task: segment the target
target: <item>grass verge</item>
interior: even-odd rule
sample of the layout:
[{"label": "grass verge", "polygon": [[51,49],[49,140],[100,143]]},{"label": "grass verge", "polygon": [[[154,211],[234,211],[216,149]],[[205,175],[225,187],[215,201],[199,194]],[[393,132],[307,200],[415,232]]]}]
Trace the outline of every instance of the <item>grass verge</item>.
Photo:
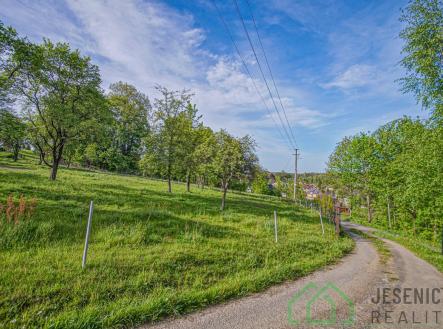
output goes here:
[{"label": "grass verge", "polygon": [[389,230],[383,224],[376,222],[372,223],[368,223],[367,220],[357,215],[348,220],[356,223],[372,227],[376,229],[373,233],[376,237],[385,238],[394,241],[405,247],[419,257],[436,267],[439,271],[443,273],[443,262],[442,245],[423,238],[424,237],[414,237],[406,231],[394,230]]},{"label": "grass verge", "polygon": [[371,241],[374,245],[377,251],[380,256],[380,262],[385,265],[391,256],[391,253],[389,248],[387,247],[386,243],[376,236],[370,235],[362,231],[352,228],[348,230],[362,237]]},{"label": "grass verge", "polygon": [[[15,225],[0,218],[0,328],[124,328],[198,310],[206,306],[259,291],[279,282],[304,276],[321,267],[333,263],[353,249],[354,243],[349,237],[336,238],[333,226],[327,225],[323,237],[317,215],[275,198],[229,193],[226,212],[219,212],[220,192],[208,189],[202,190],[193,187],[192,193],[186,193],[183,185],[175,184],[173,194],[166,193],[166,183],[143,178],[62,168],[55,183],[48,180],[48,168],[36,165],[37,159],[29,152],[17,163],[12,162],[6,154],[0,152],[0,202],[4,203],[8,195],[13,194],[16,200],[22,195],[37,198],[38,204],[34,216]],[[88,208],[91,198],[95,204],[87,267],[81,270],[81,262]],[[279,243],[274,243],[273,212],[275,208],[278,212],[279,228]]]},{"label": "grass verge", "polygon": [[378,237],[385,238],[396,242],[400,244],[408,249],[416,255],[434,266],[441,272],[443,272],[443,256],[441,252],[441,245],[440,248],[435,244],[429,242],[425,242],[421,239],[403,236],[398,234],[387,231],[377,231],[373,233]]}]

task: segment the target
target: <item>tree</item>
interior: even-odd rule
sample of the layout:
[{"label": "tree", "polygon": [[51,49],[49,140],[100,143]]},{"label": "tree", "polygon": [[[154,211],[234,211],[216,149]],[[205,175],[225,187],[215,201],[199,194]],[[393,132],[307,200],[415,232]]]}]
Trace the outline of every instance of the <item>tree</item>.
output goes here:
[{"label": "tree", "polygon": [[14,100],[12,89],[17,75],[25,62],[27,61],[32,49],[32,45],[24,38],[20,38],[15,30],[11,27],[6,27],[0,20],[0,97],[0,106],[5,106],[12,103]]},{"label": "tree", "polygon": [[223,211],[225,207],[227,190],[234,179],[250,179],[254,168],[258,159],[255,154],[255,142],[249,135],[238,139],[232,136],[222,129],[215,134],[215,150],[212,165],[212,171],[216,178],[219,180],[222,191],[221,211]]},{"label": "tree", "polygon": [[403,49],[405,56],[401,62],[408,72],[407,76],[401,80],[404,92],[410,92],[414,93],[418,100],[426,108],[433,108],[437,111],[439,116],[443,116],[443,67],[442,63],[443,53],[443,2],[438,0],[411,0],[403,13],[401,20],[406,23],[406,27],[401,32],[399,36],[405,40],[405,45]]},{"label": "tree", "polygon": [[374,195],[374,182],[373,178],[379,167],[378,159],[376,155],[376,143],[374,138],[370,135],[362,133],[352,137],[347,137],[339,144],[329,158],[328,167],[328,171],[333,175],[340,178],[344,185],[348,186],[353,191],[358,191],[366,197],[366,203],[368,214],[368,221],[372,222],[372,198]]},{"label": "tree", "polygon": [[179,163],[180,150],[183,139],[183,132],[185,128],[189,126],[190,122],[195,119],[195,111],[189,106],[192,94],[185,90],[181,91],[171,91],[164,87],[159,86],[155,87],[162,97],[155,99],[154,104],[153,122],[152,133],[145,138],[145,144],[146,152],[141,162],[144,173],[155,174],[166,177],[168,184],[168,192],[172,192],[172,183],[173,174],[177,171],[177,167]]},{"label": "tree", "polygon": [[137,90],[134,86],[122,82],[118,82],[110,85],[110,91],[107,97],[114,117],[113,124],[112,142],[116,152],[120,152],[126,163],[125,168],[120,168],[118,169],[134,170],[141,156],[142,146],[142,141],[147,135],[149,131],[149,125],[148,118],[151,114],[151,105],[147,96]]},{"label": "tree", "polygon": [[21,147],[23,146],[25,135],[26,137],[26,125],[21,119],[10,112],[4,109],[0,110],[0,142],[4,148],[8,149],[12,152],[14,161],[17,161]]},{"label": "tree", "polygon": [[[30,124],[35,144],[43,156],[42,161],[51,168],[50,179],[55,181],[58,168],[63,156],[63,150],[68,143],[86,131],[89,127],[93,127],[106,116],[106,108],[100,84],[100,77],[98,67],[92,64],[89,58],[81,56],[78,50],[72,51],[68,44],[62,43],[53,44],[50,40],[45,40],[41,45],[33,45],[27,62],[23,64],[17,74],[16,93],[21,99]],[[45,156],[50,155],[50,160]]]},{"label": "tree", "polygon": [[219,179],[222,190],[222,200],[220,209],[223,211],[225,207],[226,196],[229,184],[234,177],[240,173],[242,162],[241,146],[238,140],[233,137],[224,130],[221,130],[215,134],[216,141],[215,150],[215,155],[212,164],[212,169],[215,175]]},{"label": "tree", "polygon": [[181,171],[185,175],[187,192],[190,192],[191,176],[195,174],[198,164],[199,158],[196,153],[199,145],[203,143],[207,133],[206,128],[199,121],[201,117],[197,115],[197,110],[196,106],[188,103],[186,112],[179,116],[180,123],[179,128],[181,129],[180,144],[181,146],[178,151],[178,171]]},{"label": "tree", "polygon": [[268,175],[265,170],[260,170],[262,171],[257,172],[252,183],[252,190],[254,193],[261,194],[267,194],[265,195],[271,194],[271,192],[269,188],[269,182]]},{"label": "tree", "polygon": [[197,132],[199,141],[200,141],[193,153],[193,158],[195,162],[196,166],[195,170],[197,177],[197,181],[202,189],[204,188],[205,184],[208,184],[213,175],[212,170],[212,162],[215,155],[216,147],[216,141],[214,132],[208,127],[203,126],[198,128]]}]

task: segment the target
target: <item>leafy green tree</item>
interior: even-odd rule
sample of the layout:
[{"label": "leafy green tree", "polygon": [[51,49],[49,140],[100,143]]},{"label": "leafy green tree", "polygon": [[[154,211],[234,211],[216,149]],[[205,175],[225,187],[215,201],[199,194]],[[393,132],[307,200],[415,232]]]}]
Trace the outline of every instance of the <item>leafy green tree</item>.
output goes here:
[{"label": "leafy green tree", "polygon": [[142,149],[142,141],[147,135],[149,131],[149,124],[148,119],[151,114],[151,105],[147,96],[137,90],[134,86],[122,82],[118,82],[110,85],[110,91],[107,97],[114,119],[112,138],[113,143],[112,147],[117,151],[121,153],[122,157],[126,159],[126,165],[124,166],[126,170],[134,170],[137,166],[138,161],[140,160]]},{"label": "leafy green tree", "polygon": [[376,152],[377,146],[374,138],[370,135],[362,133],[353,137],[348,137],[338,144],[336,148],[329,158],[328,167],[328,171],[332,174],[341,179],[343,185],[348,186],[353,191],[357,191],[366,198],[366,205],[368,213],[368,221],[372,222],[372,199],[374,195],[374,176],[380,166]]},{"label": "leafy green tree", "polygon": [[257,172],[254,179],[252,183],[252,190],[254,193],[261,194],[266,194],[264,195],[270,194],[268,175],[265,171],[262,170]]},{"label": "leafy green tree", "polygon": [[199,145],[203,143],[207,134],[207,130],[200,121],[201,116],[197,116],[197,109],[195,105],[188,103],[186,112],[179,116],[180,123],[179,127],[181,131],[180,141],[181,141],[177,154],[178,159],[177,174],[181,174],[185,176],[187,192],[190,192],[191,177],[195,175],[200,160],[197,155]]},{"label": "leafy green tree", "polygon": [[221,210],[224,211],[226,200],[226,195],[229,187],[233,180],[251,179],[251,175],[257,164],[257,158],[254,152],[255,150],[255,142],[249,135],[242,138],[235,138],[222,129],[219,132],[215,133],[215,150],[211,168],[214,175],[219,182],[222,190],[222,195]]},{"label": "leafy green tree", "polygon": [[60,43],[54,44],[47,39],[42,44],[33,46],[26,63],[16,63],[21,66],[16,78],[17,80],[15,88],[17,95],[25,104],[24,110],[27,114],[36,146],[42,155],[49,155],[50,159],[43,156],[43,162],[51,168],[50,179],[55,181],[58,168],[63,156],[63,152],[66,145],[81,134],[86,132],[88,128],[97,124],[106,116],[106,108],[100,84],[100,77],[98,67],[92,64],[89,58],[81,56],[78,50],[72,51],[68,44]]},{"label": "leafy green tree", "polygon": [[237,179],[246,187],[252,184],[255,176],[260,169],[259,164],[259,160],[256,154],[256,149],[257,145],[254,139],[250,135],[246,135],[238,139],[240,144],[242,157],[242,166],[240,170],[242,175],[239,175]]},{"label": "leafy green tree", "polygon": [[205,184],[209,184],[213,177],[212,166],[212,161],[215,155],[216,147],[216,140],[214,132],[208,127],[203,126],[198,128],[196,132],[198,135],[199,143],[195,149],[193,153],[193,158],[195,162],[196,166],[195,171],[197,177],[197,181],[201,188],[204,188]]},{"label": "leafy green tree", "polygon": [[[394,200],[400,211],[406,212],[405,220],[410,218],[413,233],[415,234],[422,229],[432,231],[436,234],[436,228],[442,224],[441,212],[442,214],[441,202],[443,190],[441,183],[443,175],[443,170],[442,161],[443,157],[442,144],[442,130],[439,128],[428,127],[417,121],[412,121],[403,133],[403,150],[396,158],[393,165],[400,178],[397,184],[397,193]],[[408,220],[403,224],[408,225]]]},{"label": "leafy green tree", "polygon": [[442,63],[443,53],[443,2],[438,0],[411,0],[403,12],[401,19],[406,25],[404,29],[400,32],[400,37],[405,40],[405,45],[403,49],[405,56],[402,60],[402,65],[406,68],[408,75],[402,79],[403,88],[405,92],[413,92],[422,105],[427,108],[432,108],[437,111],[439,116],[443,116],[443,67]]},{"label": "leafy green tree", "polygon": [[162,177],[166,177],[168,184],[168,192],[172,193],[172,181],[174,173],[179,171],[181,148],[183,142],[184,132],[195,119],[196,113],[194,108],[189,106],[192,95],[187,90],[179,91],[171,91],[164,87],[158,86],[156,88],[161,95],[161,98],[156,98],[154,102],[153,122],[152,133],[145,138],[145,143],[146,153],[140,164],[144,173],[158,175]]},{"label": "leafy green tree", "polygon": [[21,119],[5,109],[0,109],[0,144],[5,148],[11,151],[13,155],[13,160],[16,161],[18,160],[19,152],[23,145],[26,134],[26,125]]},{"label": "leafy green tree", "polygon": [[33,47],[25,38],[20,38],[15,30],[11,27],[5,26],[1,20],[0,23],[0,98],[0,106],[6,106],[10,104],[14,101],[13,88],[17,76],[24,65],[28,60]]},{"label": "leafy green tree", "polygon": [[222,191],[221,211],[224,211],[227,191],[230,183],[234,178],[240,174],[243,163],[241,146],[239,141],[224,130],[221,130],[215,134],[216,141],[215,150],[215,155],[212,162],[212,171],[219,181]]}]

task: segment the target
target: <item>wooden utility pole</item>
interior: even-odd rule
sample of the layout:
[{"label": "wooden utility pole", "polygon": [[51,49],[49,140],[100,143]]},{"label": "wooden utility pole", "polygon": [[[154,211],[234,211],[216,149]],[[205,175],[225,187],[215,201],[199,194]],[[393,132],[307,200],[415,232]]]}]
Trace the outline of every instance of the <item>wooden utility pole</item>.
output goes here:
[{"label": "wooden utility pole", "polygon": [[294,179],[294,185],[293,189],[294,195],[293,197],[295,203],[296,200],[297,184],[297,177],[298,163],[299,149],[295,149],[295,155],[294,153],[295,158],[295,162]]},{"label": "wooden utility pole", "polygon": [[340,234],[340,227],[341,207],[340,203],[336,200],[333,201],[334,207],[334,214],[335,232],[338,237]]}]

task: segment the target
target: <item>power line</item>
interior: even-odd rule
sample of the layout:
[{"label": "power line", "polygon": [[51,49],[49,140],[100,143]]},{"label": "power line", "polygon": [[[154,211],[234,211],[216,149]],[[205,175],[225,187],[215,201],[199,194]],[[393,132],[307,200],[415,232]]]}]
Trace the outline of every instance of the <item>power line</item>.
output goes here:
[{"label": "power line", "polygon": [[265,50],[263,45],[253,13],[252,8],[248,0],[245,0],[249,9],[255,29],[259,43],[263,53],[267,67],[269,71],[272,81],[282,109],[284,114],[285,119],[294,142],[296,146],[297,145],[293,130],[291,126],[287,117],[286,111],[282,101],[277,87],[275,81]]},{"label": "power line", "polygon": [[290,136],[289,135],[279,112],[273,96],[268,84],[256,52],[251,39],[243,18],[240,11],[237,0],[233,0],[236,8],[236,10],[242,23],[243,28],[246,34],[247,38],[252,50],[260,71],[270,96],[275,109],[278,115],[278,117],[281,123],[285,133],[291,145],[294,150],[296,148]]},{"label": "power line", "polygon": [[[285,138],[282,133],[279,127],[273,116],[272,112],[269,108],[263,96],[260,92],[255,82],[255,80],[246,63],[236,43],[230,30],[228,25],[224,19],[222,14],[218,6],[216,5],[215,0],[212,0],[213,6],[215,7],[220,19],[222,22],[239,57],[245,70],[249,77],[256,91],[259,96],[276,127],[283,141]],[[290,145],[287,146],[291,147]]]}]

